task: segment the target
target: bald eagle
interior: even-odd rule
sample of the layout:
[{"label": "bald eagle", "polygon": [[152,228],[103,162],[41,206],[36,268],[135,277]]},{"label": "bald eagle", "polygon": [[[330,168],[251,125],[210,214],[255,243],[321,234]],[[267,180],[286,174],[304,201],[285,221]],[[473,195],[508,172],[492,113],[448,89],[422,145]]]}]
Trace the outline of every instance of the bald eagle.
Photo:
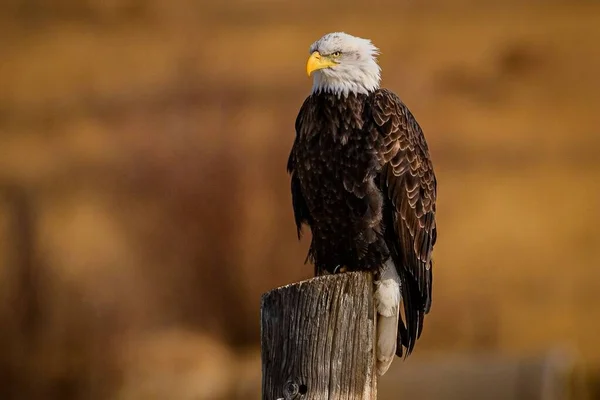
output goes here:
[{"label": "bald eagle", "polygon": [[430,311],[432,299],[432,253],[436,240],[436,179],[423,132],[411,112],[391,90],[380,88],[380,68],[376,59],[379,51],[369,40],[337,32],[326,34],[310,46],[307,67],[308,76],[313,75],[312,92],[302,104],[295,123],[296,135],[287,165],[291,180],[292,203],[299,239],[303,223],[310,226],[312,237],[307,259],[314,264],[316,275],[349,271],[372,271],[375,278],[374,302],[377,312],[376,362],[378,374],[383,375],[388,369],[395,355],[410,354],[423,329],[424,315]]}]

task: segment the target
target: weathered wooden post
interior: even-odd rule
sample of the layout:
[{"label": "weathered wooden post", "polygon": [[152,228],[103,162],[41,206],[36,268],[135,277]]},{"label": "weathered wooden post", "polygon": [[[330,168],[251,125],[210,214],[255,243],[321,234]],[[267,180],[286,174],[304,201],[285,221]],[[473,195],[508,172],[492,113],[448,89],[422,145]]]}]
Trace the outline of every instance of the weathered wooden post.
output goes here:
[{"label": "weathered wooden post", "polygon": [[354,272],[319,277],[275,289],[263,295],[261,308],[262,400],[294,399],[311,400],[337,399],[344,400],[373,400],[377,398],[374,346],[375,331],[372,274],[364,272]]}]

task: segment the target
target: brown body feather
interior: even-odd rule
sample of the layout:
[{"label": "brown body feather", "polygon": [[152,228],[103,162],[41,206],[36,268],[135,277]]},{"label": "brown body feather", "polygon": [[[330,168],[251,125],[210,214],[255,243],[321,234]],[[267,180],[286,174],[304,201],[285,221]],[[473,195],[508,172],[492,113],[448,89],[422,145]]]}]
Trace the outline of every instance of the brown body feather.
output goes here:
[{"label": "brown body feather", "polygon": [[436,239],[436,180],[425,139],[420,127],[408,109],[394,93],[380,88],[371,94],[361,94],[342,97],[326,93],[311,94],[303,103],[296,121],[296,138],[290,154],[287,167],[290,174],[294,213],[299,237],[303,223],[310,225],[313,237],[307,258],[315,264],[315,274],[333,273],[338,266],[344,266],[349,270],[371,270],[378,273],[385,262],[391,257],[400,277],[405,324],[400,320],[397,354],[402,355],[403,345],[409,355],[422,331],[424,316],[431,308],[432,278],[432,252]]}]

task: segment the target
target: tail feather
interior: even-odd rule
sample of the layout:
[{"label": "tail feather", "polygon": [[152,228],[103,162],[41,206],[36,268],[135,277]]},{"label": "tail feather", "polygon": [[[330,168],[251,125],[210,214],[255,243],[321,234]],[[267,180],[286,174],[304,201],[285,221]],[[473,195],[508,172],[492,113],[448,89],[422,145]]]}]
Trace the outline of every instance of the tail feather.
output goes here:
[{"label": "tail feather", "polygon": [[411,354],[414,348],[416,341],[420,336],[423,329],[424,315],[423,309],[420,302],[421,297],[417,282],[412,279],[405,274],[401,274],[401,289],[405,323],[401,320],[398,332],[396,354],[401,358],[403,354],[402,346],[407,349],[404,353],[404,358]]},{"label": "tail feather", "polygon": [[397,338],[396,355],[402,358],[404,353],[403,348],[404,338],[408,338],[408,333],[402,318],[399,318],[398,324],[400,325],[398,327]]},{"label": "tail feather", "polygon": [[378,313],[377,320],[377,332],[376,351],[377,361],[376,365],[378,375],[381,376],[385,374],[389,368],[395,356],[397,344],[396,340],[398,327],[399,315],[399,307],[396,307],[396,311],[395,315],[389,316],[384,316]]}]

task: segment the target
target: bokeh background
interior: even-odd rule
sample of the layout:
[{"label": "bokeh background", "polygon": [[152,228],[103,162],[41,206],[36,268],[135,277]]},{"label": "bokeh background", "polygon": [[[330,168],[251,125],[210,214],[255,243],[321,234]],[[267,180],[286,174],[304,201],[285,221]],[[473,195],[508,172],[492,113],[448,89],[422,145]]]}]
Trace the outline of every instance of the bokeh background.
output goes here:
[{"label": "bokeh background", "polygon": [[599,397],[600,337],[600,112],[600,2],[589,0],[411,0],[334,1],[234,0],[223,3],[187,0],[2,0],[0,10],[0,399],[260,399],[259,305],[262,292],[312,276],[312,266],[303,264],[310,235],[297,242],[285,165],[294,136],[294,120],[311,84],[304,71],[309,45],[326,32],[341,30],[372,39],[382,50],[383,83],[406,101],[426,133],[439,181],[438,220],[433,308],[415,353],[405,362],[397,361],[379,383],[379,398],[464,399],[554,399]]}]

